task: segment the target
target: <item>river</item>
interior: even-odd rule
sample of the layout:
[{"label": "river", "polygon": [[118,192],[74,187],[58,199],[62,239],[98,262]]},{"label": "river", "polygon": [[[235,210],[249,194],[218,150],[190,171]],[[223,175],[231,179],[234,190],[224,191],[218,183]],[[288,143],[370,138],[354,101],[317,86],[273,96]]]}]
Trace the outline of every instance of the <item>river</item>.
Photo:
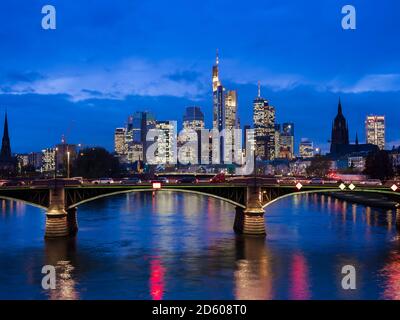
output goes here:
[{"label": "river", "polygon": [[[298,195],[283,199],[266,208],[266,225],[267,235],[265,239],[237,236],[233,233],[234,207],[220,200],[200,195],[164,191],[157,194],[154,199],[150,193],[132,193],[100,199],[78,207],[79,232],[75,239],[44,241],[45,216],[43,210],[17,202],[0,200],[0,299],[253,299],[400,299],[400,242],[396,225],[396,212],[374,209],[318,195]],[[41,271],[44,265],[55,265],[57,273],[57,286],[55,290],[43,290],[41,284],[43,275]],[[353,265],[356,271],[356,290],[343,290],[341,283],[344,276],[341,272],[344,265]]]}]

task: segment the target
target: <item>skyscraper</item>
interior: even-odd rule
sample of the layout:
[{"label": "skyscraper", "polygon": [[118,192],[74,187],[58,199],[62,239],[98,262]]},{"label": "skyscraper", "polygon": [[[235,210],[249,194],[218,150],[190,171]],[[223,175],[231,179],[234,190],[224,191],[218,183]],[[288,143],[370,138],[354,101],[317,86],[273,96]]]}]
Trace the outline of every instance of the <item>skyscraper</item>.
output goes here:
[{"label": "skyscraper", "polygon": [[219,61],[218,52],[217,50],[216,58],[216,62],[212,70],[212,77],[213,99],[213,128],[219,130],[217,131],[221,131],[224,129],[225,121],[225,96],[224,92],[225,90],[220,81],[219,76]]},{"label": "skyscraper", "polygon": [[230,90],[226,92],[225,101],[225,129],[232,130],[236,128],[238,128],[238,106],[237,91],[235,90]]},{"label": "skyscraper", "polygon": [[[228,160],[227,155],[224,154],[225,146],[233,145],[235,144],[234,137],[234,132],[233,130],[239,127],[238,112],[238,107],[237,90],[230,90],[226,92],[225,88],[223,87],[219,78],[219,58],[217,50],[216,62],[212,70],[213,105],[213,128],[220,132],[225,130],[225,138],[220,137],[219,149],[221,159],[224,161]],[[232,153],[233,155],[236,149],[232,147]]]},{"label": "skyscraper", "polygon": [[126,133],[125,128],[117,128],[115,129],[114,138],[114,149],[115,153],[119,156],[123,156],[126,155],[126,142],[125,144]]},{"label": "skyscraper", "polygon": [[[201,158],[201,134],[200,130],[204,129],[205,125],[204,120],[204,115],[200,108],[201,107],[193,106],[191,107],[187,107],[183,117],[183,131],[180,135],[180,139],[178,142],[180,145],[180,150],[179,159],[180,163],[185,164],[196,164],[200,162]],[[198,143],[193,144],[187,143],[191,141]]]},{"label": "skyscraper", "polygon": [[303,158],[312,158],[314,155],[314,151],[313,142],[309,140],[306,138],[302,138],[300,144],[299,149],[300,157]]},{"label": "skyscraper", "polygon": [[[129,162],[135,161],[139,158],[146,163],[146,153],[149,142],[146,141],[146,137],[149,130],[155,128],[156,122],[154,115],[152,113],[144,111],[136,112],[128,118],[128,123],[126,128],[125,147],[126,153],[129,154],[128,158]],[[140,156],[140,150],[142,150],[142,154]]]},{"label": "skyscraper", "polygon": [[183,117],[183,127],[184,129],[188,129],[197,130],[204,129],[205,125],[204,119],[204,115],[199,106],[192,106],[191,107],[187,107]]},{"label": "skyscraper", "polygon": [[280,136],[280,153],[279,157],[281,158],[292,159],[294,156],[294,124],[292,123],[283,123],[282,128],[282,130]]},{"label": "skyscraper", "polygon": [[158,144],[157,149],[155,154],[157,163],[165,165],[166,164],[175,164],[177,155],[176,126],[176,121],[156,121],[156,129],[163,131],[163,135],[159,136],[157,140]]},{"label": "skyscraper", "polygon": [[365,122],[366,132],[366,136],[367,142],[368,144],[372,144],[378,146],[380,150],[384,150],[385,148],[385,116],[371,115],[367,117]]},{"label": "skyscraper", "polygon": [[348,124],[343,114],[342,107],[340,99],[339,100],[338,107],[338,111],[337,115],[334,120],[332,128],[331,142],[331,146],[330,151],[332,154],[336,154],[340,152],[344,145],[345,146],[349,145],[349,135]]},{"label": "skyscraper", "polygon": [[261,97],[260,88],[260,83],[258,86],[258,95],[253,102],[253,119],[255,132],[256,142],[256,156],[257,156],[263,159],[271,160],[275,159],[275,108],[269,105],[268,101]]}]

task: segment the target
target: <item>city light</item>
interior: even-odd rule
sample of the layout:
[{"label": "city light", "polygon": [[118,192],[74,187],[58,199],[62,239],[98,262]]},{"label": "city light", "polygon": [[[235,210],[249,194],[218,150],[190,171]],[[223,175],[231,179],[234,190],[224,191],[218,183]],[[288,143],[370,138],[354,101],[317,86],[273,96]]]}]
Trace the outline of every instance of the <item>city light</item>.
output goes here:
[{"label": "city light", "polygon": [[162,187],[161,183],[157,182],[155,182],[152,184],[152,188],[156,190],[159,189],[163,188]]}]

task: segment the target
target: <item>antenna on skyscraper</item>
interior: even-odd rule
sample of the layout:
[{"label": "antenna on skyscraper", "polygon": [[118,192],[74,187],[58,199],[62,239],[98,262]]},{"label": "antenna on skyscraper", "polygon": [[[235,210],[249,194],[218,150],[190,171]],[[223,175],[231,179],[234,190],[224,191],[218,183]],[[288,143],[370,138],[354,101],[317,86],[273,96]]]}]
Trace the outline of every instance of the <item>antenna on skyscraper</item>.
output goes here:
[{"label": "antenna on skyscraper", "polygon": [[261,93],[259,92],[261,92],[260,85],[260,81],[258,81],[258,97],[260,98],[261,97]]},{"label": "antenna on skyscraper", "polygon": [[216,65],[220,64],[219,63],[219,52],[217,47],[216,52]]}]

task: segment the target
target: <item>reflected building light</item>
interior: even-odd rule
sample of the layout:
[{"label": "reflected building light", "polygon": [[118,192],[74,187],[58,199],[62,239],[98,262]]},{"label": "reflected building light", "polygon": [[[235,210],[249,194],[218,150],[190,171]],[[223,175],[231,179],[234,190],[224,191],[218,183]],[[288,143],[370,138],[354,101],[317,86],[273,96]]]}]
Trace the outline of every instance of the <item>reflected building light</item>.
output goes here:
[{"label": "reflected building light", "polygon": [[55,265],[57,278],[56,283],[56,290],[50,290],[50,300],[79,300],[79,295],[75,288],[76,286],[75,280],[73,278],[72,274],[74,269],[75,269],[69,261],[58,261],[56,267]]},{"label": "reflected building light", "polygon": [[366,207],[366,222],[368,226],[371,226],[371,209],[370,207]]},{"label": "reflected building light", "polygon": [[6,204],[7,204],[6,200],[3,199],[2,202],[2,215],[4,216],[6,215],[7,209]]},{"label": "reflected building light", "polygon": [[273,298],[272,283],[273,276],[271,270],[270,261],[267,248],[265,246],[265,242],[258,239],[244,239],[244,243],[238,248],[243,258],[236,262],[236,270],[234,274],[235,284],[235,298],[238,300],[269,300]]},{"label": "reflected building light", "polygon": [[400,300],[400,254],[396,251],[391,253],[389,261],[386,266],[382,269],[380,273],[385,279],[384,287],[383,298],[389,300]]},{"label": "reflected building light", "polygon": [[158,258],[153,258],[150,263],[150,278],[149,282],[150,286],[150,294],[152,298],[152,300],[162,300],[163,298],[165,283],[164,276],[165,278],[165,269],[162,264],[160,258],[156,257]]},{"label": "reflected building light", "polygon": [[304,256],[299,253],[295,253],[292,259],[291,272],[291,279],[290,298],[294,300],[307,300],[311,298],[310,289],[310,285],[308,275],[308,267],[307,262]]},{"label": "reflected building light", "polygon": [[393,217],[392,214],[393,214],[391,210],[388,210],[387,213],[387,218],[388,230],[390,231],[392,228],[392,221]]},{"label": "reflected building light", "polygon": [[356,223],[357,213],[357,206],[356,204],[352,204],[352,211],[353,223]]}]

